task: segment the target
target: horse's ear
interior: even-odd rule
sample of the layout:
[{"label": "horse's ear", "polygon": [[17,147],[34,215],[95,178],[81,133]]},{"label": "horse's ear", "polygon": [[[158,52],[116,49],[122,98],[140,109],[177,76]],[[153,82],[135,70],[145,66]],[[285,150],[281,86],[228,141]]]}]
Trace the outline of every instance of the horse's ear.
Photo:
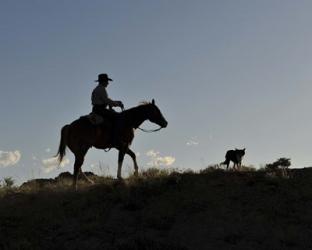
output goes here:
[{"label": "horse's ear", "polygon": [[156,100],[152,99],[152,104],[155,105],[155,101]]}]

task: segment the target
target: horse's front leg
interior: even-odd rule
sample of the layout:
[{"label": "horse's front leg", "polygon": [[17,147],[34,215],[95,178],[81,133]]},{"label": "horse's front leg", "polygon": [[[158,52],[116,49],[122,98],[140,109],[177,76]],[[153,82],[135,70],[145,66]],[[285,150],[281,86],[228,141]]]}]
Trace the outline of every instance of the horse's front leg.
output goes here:
[{"label": "horse's front leg", "polygon": [[130,149],[128,148],[126,152],[132,159],[134,164],[134,171],[135,169],[134,175],[137,176],[138,176],[138,165],[136,160],[136,156],[134,152]]},{"label": "horse's front leg", "polygon": [[123,162],[126,151],[126,149],[121,148],[120,150],[119,148],[118,161],[118,166],[117,177],[120,181],[122,179],[121,172]]}]

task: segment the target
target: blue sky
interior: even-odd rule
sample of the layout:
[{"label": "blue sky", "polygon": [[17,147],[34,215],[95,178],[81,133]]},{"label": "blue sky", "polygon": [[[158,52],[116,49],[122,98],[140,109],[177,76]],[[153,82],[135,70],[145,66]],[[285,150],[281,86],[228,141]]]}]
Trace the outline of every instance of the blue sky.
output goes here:
[{"label": "blue sky", "polygon": [[[154,98],[169,123],[169,127],[157,133],[147,134],[138,131],[132,147],[139,154],[138,161],[140,166],[146,168],[158,158],[171,157],[170,167],[199,169],[211,164],[223,161],[226,149],[247,147],[245,163],[259,166],[283,156],[290,157],[294,167],[310,166],[312,161],[310,142],[312,138],[310,109],[312,100],[311,73],[312,58],[311,1],[269,0],[167,1],[83,1],[77,0],[59,1],[4,1],[0,2],[0,87],[0,113],[2,117],[0,124],[0,177],[11,176],[20,181],[30,178],[55,176],[62,171],[72,171],[72,154],[68,151],[68,161],[63,168],[46,173],[45,161],[54,155],[58,147],[60,127],[91,111],[90,97],[98,73],[107,72],[115,81],[107,88],[111,98],[123,101],[126,107],[136,106],[140,101]],[[87,154],[84,170],[97,169],[100,162],[111,174],[116,175],[117,152],[113,150],[108,153],[93,149]],[[131,161],[126,159],[123,175],[130,169]],[[145,122],[144,127],[155,128],[150,124]]]}]

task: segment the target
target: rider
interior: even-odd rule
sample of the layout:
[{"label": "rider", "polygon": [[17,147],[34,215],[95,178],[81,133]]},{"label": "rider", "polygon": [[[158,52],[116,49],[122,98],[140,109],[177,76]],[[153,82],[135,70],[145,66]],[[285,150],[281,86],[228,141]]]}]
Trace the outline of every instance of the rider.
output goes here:
[{"label": "rider", "polygon": [[122,109],[125,107],[121,101],[115,101],[109,98],[107,93],[106,88],[109,84],[109,81],[114,81],[110,78],[109,78],[107,74],[99,74],[98,76],[98,80],[94,81],[99,83],[92,93],[92,103],[93,107],[92,112],[103,116],[103,115],[107,114],[107,107],[111,108],[114,107],[119,107]]},{"label": "rider", "polygon": [[[103,117],[104,119],[108,117],[110,118],[112,114],[112,107],[120,107],[123,111],[124,107],[123,102],[119,101],[115,101],[109,98],[107,93],[106,88],[109,84],[109,81],[114,81],[110,78],[109,78],[107,74],[103,73],[98,75],[98,80],[94,81],[98,83],[97,87],[93,90],[91,100],[92,98],[92,106],[93,104],[92,113],[93,113],[97,114]],[[114,125],[113,131],[113,142],[111,143],[116,144],[118,141],[118,130],[120,127],[120,122],[117,121]],[[109,110],[107,109],[109,106]]]}]

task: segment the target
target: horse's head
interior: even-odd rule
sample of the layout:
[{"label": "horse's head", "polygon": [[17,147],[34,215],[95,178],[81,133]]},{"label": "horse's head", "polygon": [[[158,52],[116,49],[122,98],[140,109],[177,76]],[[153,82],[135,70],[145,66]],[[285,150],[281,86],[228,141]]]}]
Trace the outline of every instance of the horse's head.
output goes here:
[{"label": "horse's head", "polygon": [[158,125],[163,128],[167,127],[168,123],[157,106],[156,105],[154,99],[153,99],[151,103],[148,104],[149,109],[148,110],[148,118],[147,118],[149,121],[154,123]]}]

